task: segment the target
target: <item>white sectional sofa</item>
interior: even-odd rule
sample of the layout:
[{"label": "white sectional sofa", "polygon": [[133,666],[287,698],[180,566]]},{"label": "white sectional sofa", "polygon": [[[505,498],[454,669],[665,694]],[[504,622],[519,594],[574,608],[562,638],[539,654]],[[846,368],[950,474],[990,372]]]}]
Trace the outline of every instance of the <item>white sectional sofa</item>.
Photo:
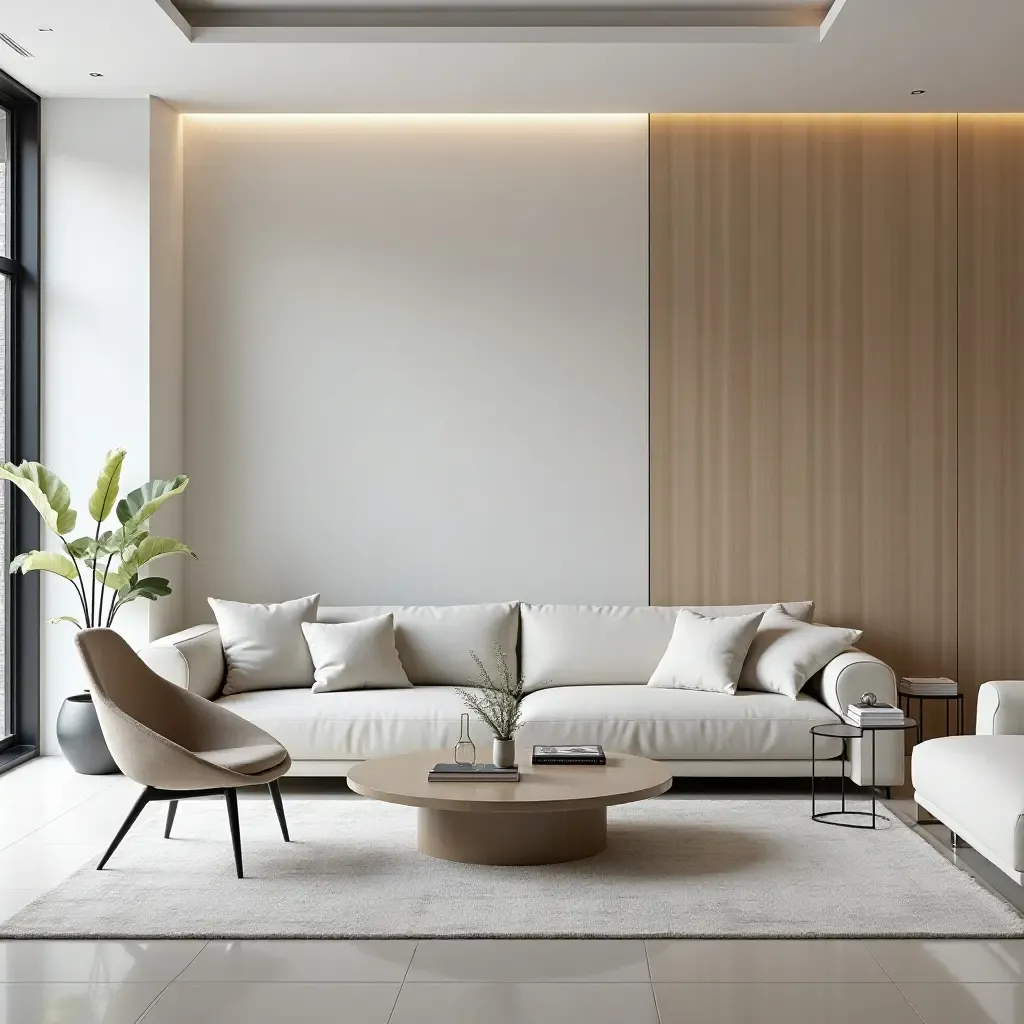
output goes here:
[{"label": "white sectional sofa", "polygon": [[981,685],[978,696],[976,734],[936,738],[917,745],[913,750],[911,771],[916,803],[1019,884],[1024,884],[1024,681],[993,681]]},{"label": "white sectional sofa", "polygon": [[[521,752],[538,743],[601,743],[609,750],[634,753],[670,763],[676,776],[808,776],[811,768],[811,726],[835,721],[865,690],[895,704],[895,676],[886,664],[855,648],[834,658],[794,700],[778,694],[740,691],[734,695],[703,691],[653,688],[646,685],[671,638],[678,607],[607,607],[513,604],[433,607],[319,607],[320,622],[344,622],[393,613],[396,647],[413,688],[360,690],[315,694],[309,689],[275,689],[222,696],[225,667],[218,627],[204,624],[153,642],[139,652],[146,663],[166,678],[227,707],[271,733],[288,749],[296,775],[342,775],[362,759],[454,745],[463,706],[454,688],[476,677],[469,651],[488,660],[493,643],[502,645],[524,678],[523,722],[516,740]],[[904,763],[901,733],[879,735],[876,784],[886,787],[902,783]],[[871,784],[870,737],[850,742],[848,776],[857,783]],[[840,774],[841,740],[818,739],[819,775]],[[740,615],[766,609],[767,604],[693,609],[707,615]],[[482,756],[487,756],[491,736],[478,721],[472,734]]]}]

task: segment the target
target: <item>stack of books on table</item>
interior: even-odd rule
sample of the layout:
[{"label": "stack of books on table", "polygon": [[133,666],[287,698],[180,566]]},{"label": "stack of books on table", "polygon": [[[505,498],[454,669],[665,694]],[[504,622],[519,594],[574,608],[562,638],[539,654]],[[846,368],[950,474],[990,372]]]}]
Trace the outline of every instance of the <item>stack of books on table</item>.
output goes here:
[{"label": "stack of books on table", "polygon": [[480,764],[466,765],[441,763],[435,765],[428,773],[428,782],[507,782],[516,783],[520,779],[518,765],[510,768],[501,768],[491,764]]},{"label": "stack of books on table", "polygon": [[861,727],[867,726],[869,727],[903,725],[905,718],[902,709],[882,702],[878,702],[872,705],[860,703],[849,705],[846,717],[851,724]]},{"label": "stack of books on table", "polygon": [[900,691],[906,694],[917,696],[956,697],[958,691],[956,681],[945,677],[932,678],[910,677],[905,677],[901,680]]},{"label": "stack of books on table", "polygon": [[536,765],[606,765],[606,757],[602,746],[598,744],[592,745],[534,745],[532,763]]}]

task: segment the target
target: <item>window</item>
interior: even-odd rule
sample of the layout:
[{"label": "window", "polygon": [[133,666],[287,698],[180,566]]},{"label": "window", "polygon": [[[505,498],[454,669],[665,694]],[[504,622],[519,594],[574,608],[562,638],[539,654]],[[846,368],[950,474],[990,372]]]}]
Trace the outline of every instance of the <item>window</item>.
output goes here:
[{"label": "window", "polygon": [[[7,581],[9,558],[6,542],[7,530],[7,495],[6,488],[0,492],[0,742],[13,734],[14,726],[12,710],[8,696],[6,652],[6,629]],[[6,428],[7,384],[6,376],[10,286],[6,274],[0,280],[0,462],[7,462],[6,447],[7,432]],[[0,196],[5,191],[6,176],[2,175],[0,187]]]},{"label": "window", "polygon": [[[39,99],[17,82],[0,72],[0,462],[39,459]],[[4,483],[0,489],[0,772],[37,752],[39,737],[39,593],[37,575],[9,577],[8,568],[13,551],[39,547],[40,531],[38,520],[27,500]]]}]

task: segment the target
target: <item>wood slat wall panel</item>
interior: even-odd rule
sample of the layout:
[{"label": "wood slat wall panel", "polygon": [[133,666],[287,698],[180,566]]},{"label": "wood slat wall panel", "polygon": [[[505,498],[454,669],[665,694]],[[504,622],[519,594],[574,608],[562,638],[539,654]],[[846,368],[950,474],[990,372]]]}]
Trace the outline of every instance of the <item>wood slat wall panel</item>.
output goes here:
[{"label": "wood slat wall panel", "polygon": [[1024,678],[1024,457],[1024,117],[990,116],[960,116],[959,141],[959,678],[967,693],[967,707],[973,712],[977,685],[989,679]]},{"label": "wood slat wall panel", "polygon": [[819,619],[865,628],[865,646],[902,672],[953,675],[956,671],[957,562],[956,417],[957,148],[955,118],[660,116],[651,118],[651,603],[716,603],[816,598]]}]

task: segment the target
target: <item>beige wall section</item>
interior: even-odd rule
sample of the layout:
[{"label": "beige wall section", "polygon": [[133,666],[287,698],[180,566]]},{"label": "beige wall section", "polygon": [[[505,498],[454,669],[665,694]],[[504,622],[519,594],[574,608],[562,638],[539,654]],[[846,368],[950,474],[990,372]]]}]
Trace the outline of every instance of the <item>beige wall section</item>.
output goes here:
[{"label": "beige wall section", "polygon": [[820,619],[866,629],[865,646],[905,674],[956,673],[956,117],[655,117],[651,121],[651,599],[653,603],[724,603],[814,597]]},{"label": "beige wall section", "polygon": [[1024,630],[1020,627],[1024,601],[1024,301],[1024,117],[961,116],[959,123],[959,523],[959,672],[972,708],[977,685],[989,679],[1024,678]]}]

